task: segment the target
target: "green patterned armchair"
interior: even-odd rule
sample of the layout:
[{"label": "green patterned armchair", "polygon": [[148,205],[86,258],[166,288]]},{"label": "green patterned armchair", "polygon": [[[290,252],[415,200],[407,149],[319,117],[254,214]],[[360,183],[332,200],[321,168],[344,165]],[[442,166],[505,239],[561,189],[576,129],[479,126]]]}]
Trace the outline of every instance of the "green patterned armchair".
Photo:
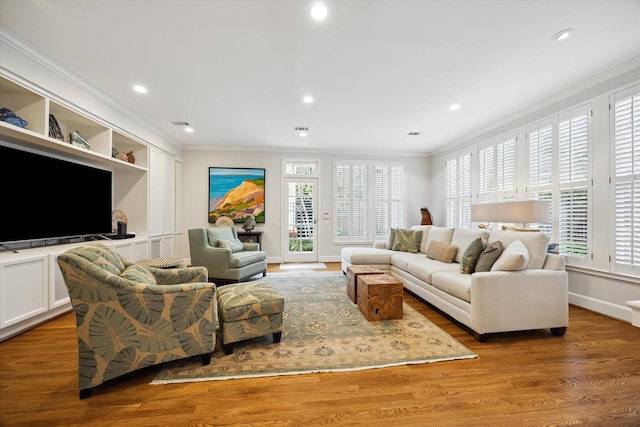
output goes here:
[{"label": "green patterned armchair", "polygon": [[101,243],[92,243],[71,249],[58,256],[57,260],[70,296],[76,321],[78,341],[78,376],[81,399],[90,396],[94,387],[114,378],[145,367],[191,356],[202,355],[203,364],[208,364],[215,347],[217,312],[216,286],[208,281],[206,267],[163,269],[142,266],[123,258],[111,248]]}]

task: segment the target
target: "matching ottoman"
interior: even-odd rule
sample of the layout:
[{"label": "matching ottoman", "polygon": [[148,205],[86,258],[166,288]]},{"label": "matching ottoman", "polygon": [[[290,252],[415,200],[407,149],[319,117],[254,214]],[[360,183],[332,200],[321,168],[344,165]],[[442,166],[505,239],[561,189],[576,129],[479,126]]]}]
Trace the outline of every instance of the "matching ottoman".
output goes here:
[{"label": "matching ottoman", "polygon": [[254,281],[227,285],[218,287],[217,291],[219,323],[224,352],[228,354],[233,353],[233,343],[273,333],[273,342],[280,342],[282,330],[284,306],[284,298],[268,284],[262,281]]}]

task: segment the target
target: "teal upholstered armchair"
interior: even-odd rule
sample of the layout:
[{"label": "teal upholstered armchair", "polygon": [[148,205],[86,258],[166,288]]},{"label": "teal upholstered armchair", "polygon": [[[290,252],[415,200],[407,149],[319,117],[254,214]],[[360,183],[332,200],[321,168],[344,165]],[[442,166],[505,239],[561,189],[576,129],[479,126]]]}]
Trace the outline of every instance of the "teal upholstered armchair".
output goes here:
[{"label": "teal upholstered armchair", "polygon": [[258,274],[266,275],[267,264],[265,251],[261,251],[258,243],[243,243],[238,238],[236,227],[213,227],[192,229],[188,230],[191,261],[191,265],[207,267],[209,279],[219,283],[244,281]]},{"label": "teal upholstered armchair", "polygon": [[90,396],[94,387],[107,381],[125,374],[148,366],[191,356],[202,355],[204,364],[210,363],[211,353],[215,350],[217,313],[217,301],[216,286],[208,282],[207,271],[204,267],[161,269],[141,266],[123,258],[111,248],[100,243],[93,243],[71,249],[58,256],[57,260],[70,296],[77,326],[78,348],[78,376],[81,399]]}]

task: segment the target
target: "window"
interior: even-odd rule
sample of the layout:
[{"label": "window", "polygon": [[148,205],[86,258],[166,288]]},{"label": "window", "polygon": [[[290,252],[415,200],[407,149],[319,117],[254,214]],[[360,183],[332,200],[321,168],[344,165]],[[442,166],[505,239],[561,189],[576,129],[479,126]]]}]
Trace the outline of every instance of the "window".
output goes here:
[{"label": "window", "polygon": [[559,253],[568,257],[571,263],[583,264],[590,262],[590,222],[589,218],[591,193],[589,156],[590,144],[590,106],[584,106],[543,121],[529,127],[527,132],[528,148],[528,181],[527,188],[529,199],[550,200],[552,224],[536,224],[540,229],[551,236],[551,241],[559,243]]},{"label": "window", "polygon": [[446,186],[445,191],[446,215],[447,227],[470,228],[471,223],[470,218],[470,209],[472,193],[471,190],[471,153],[464,153],[445,161]]},{"label": "window", "polygon": [[516,138],[512,135],[511,137],[501,138],[482,147],[478,150],[479,166],[479,190],[478,199],[479,203],[491,203],[514,200],[516,191],[515,182],[516,167],[515,166],[515,146]]},{"label": "window", "polygon": [[559,194],[558,207],[558,240],[560,253],[574,258],[585,259],[590,256],[589,241],[589,162],[589,109],[585,107],[575,111],[565,116],[561,116],[558,125],[558,146],[559,150],[558,163],[558,190]]},{"label": "window", "polygon": [[407,186],[406,167],[405,162],[364,161],[334,161],[334,237],[336,241],[368,241],[385,238],[390,227],[406,227],[406,190]]},{"label": "window", "polygon": [[[528,183],[529,199],[536,200],[546,200],[553,201],[553,154],[554,150],[553,125],[547,122],[530,127],[527,134],[528,142],[529,170]],[[552,228],[551,223],[547,224],[533,224],[542,231],[551,236],[552,234]],[[553,217],[553,203],[551,209],[551,217]]]},{"label": "window", "polygon": [[637,274],[640,264],[640,87],[635,87],[630,90],[614,95],[612,101],[613,161],[613,194],[614,216],[613,220],[614,228],[614,269],[621,272]]}]

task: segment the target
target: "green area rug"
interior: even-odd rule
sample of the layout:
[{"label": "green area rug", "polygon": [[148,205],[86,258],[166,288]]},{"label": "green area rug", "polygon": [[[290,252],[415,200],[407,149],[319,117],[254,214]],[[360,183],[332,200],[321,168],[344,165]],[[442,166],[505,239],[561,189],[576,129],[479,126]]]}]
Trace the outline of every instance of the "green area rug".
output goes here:
[{"label": "green area rug", "polygon": [[285,308],[282,338],[280,343],[274,344],[270,335],[234,344],[234,352],[227,356],[219,347],[214,353],[210,365],[202,366],[200,356],[166,363],[151,384],[161,384],[325,372],[347,371],[387,367],[408,364],[416,364],[478,357],[471,351],[404,302],[404,319],[372,322],[366,320],[346,295],[346,277],[341,272],[273,273],[263,279],[285,296]]}]

